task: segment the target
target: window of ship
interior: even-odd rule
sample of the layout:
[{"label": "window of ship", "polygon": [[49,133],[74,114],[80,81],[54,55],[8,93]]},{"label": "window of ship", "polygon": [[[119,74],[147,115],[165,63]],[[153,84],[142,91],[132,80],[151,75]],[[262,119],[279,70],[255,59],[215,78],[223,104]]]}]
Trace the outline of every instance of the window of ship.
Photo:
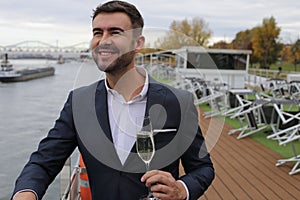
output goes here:
[{"label": "window of ship", "polygon": [[204,53],[194,52],[190,52],[189,51],[188,56],[187,68],[211,69],[230,70],[246,70],[247,56],[246,54],[236,54],[216,53]]}]

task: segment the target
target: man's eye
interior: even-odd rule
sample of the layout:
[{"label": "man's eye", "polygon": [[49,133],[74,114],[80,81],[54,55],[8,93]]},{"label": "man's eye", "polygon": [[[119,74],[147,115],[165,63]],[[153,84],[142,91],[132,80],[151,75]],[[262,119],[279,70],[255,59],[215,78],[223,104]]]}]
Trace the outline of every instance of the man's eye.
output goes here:
[{"label": "man's eye", "polygon": [[122,32],[120,31],[114,31],[110,33],[113,35],[122,35]]},{"label": "man's eye", "polygon": [[93,35],[95,36],[103,34],[102,33],[98,31],[99,32],[94,32]]}]

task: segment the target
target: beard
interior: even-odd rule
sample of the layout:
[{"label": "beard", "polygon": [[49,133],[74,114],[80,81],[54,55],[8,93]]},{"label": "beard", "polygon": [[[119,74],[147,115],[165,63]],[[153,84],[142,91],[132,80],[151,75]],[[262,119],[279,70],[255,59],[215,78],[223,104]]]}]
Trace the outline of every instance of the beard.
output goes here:
[{"label": "beard", "polygon": [[[126,52],[120,55],[120,50],[116,47],[112,45],[100,45],[95,48],[94,48],[92,52],[93,58],[99,69],[100,70],[107,73],[115,74],[124,69],[132,62],[134,58],[134,54],[135,54],[133,50],[131,51]],[[100,52],[109,52],[111,55],[106,58],[101,58]]]}]

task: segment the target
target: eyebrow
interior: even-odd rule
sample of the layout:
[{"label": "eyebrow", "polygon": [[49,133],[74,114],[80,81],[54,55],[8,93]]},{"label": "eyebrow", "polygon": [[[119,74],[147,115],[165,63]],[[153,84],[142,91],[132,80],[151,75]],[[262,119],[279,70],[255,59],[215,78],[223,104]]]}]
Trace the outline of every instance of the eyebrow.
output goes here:
[{"label": "eyebrow", "polygon": [[[109,30],[107,31],[114,31],[119,30],[117,31],[125,32],[125,30],[119,27],[111,27],[107,29]],[[103,29],[101,28],[93,28],[93,32],[98,31],[103,31]]]}]

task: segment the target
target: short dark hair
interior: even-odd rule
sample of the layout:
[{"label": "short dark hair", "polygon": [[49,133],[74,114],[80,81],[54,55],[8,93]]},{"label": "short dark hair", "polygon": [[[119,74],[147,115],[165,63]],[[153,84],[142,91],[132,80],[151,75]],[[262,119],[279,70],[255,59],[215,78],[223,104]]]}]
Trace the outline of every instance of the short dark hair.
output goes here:
[{"label": "short dark hair", "polygon": [[93,14],[92,16],[92,20],[94,20],[97,15],[101,13],[109,13],[120,12],[124,13],[129,16],[132,26],[133,29],[140,29],[141,32],[142,30],[144,25],[144,21],[142,16],[138,10],[135,6],[129,3],[123,1],[113,0],[115,1],[110,1],[106,3],[100,5],[95,9]]}]

